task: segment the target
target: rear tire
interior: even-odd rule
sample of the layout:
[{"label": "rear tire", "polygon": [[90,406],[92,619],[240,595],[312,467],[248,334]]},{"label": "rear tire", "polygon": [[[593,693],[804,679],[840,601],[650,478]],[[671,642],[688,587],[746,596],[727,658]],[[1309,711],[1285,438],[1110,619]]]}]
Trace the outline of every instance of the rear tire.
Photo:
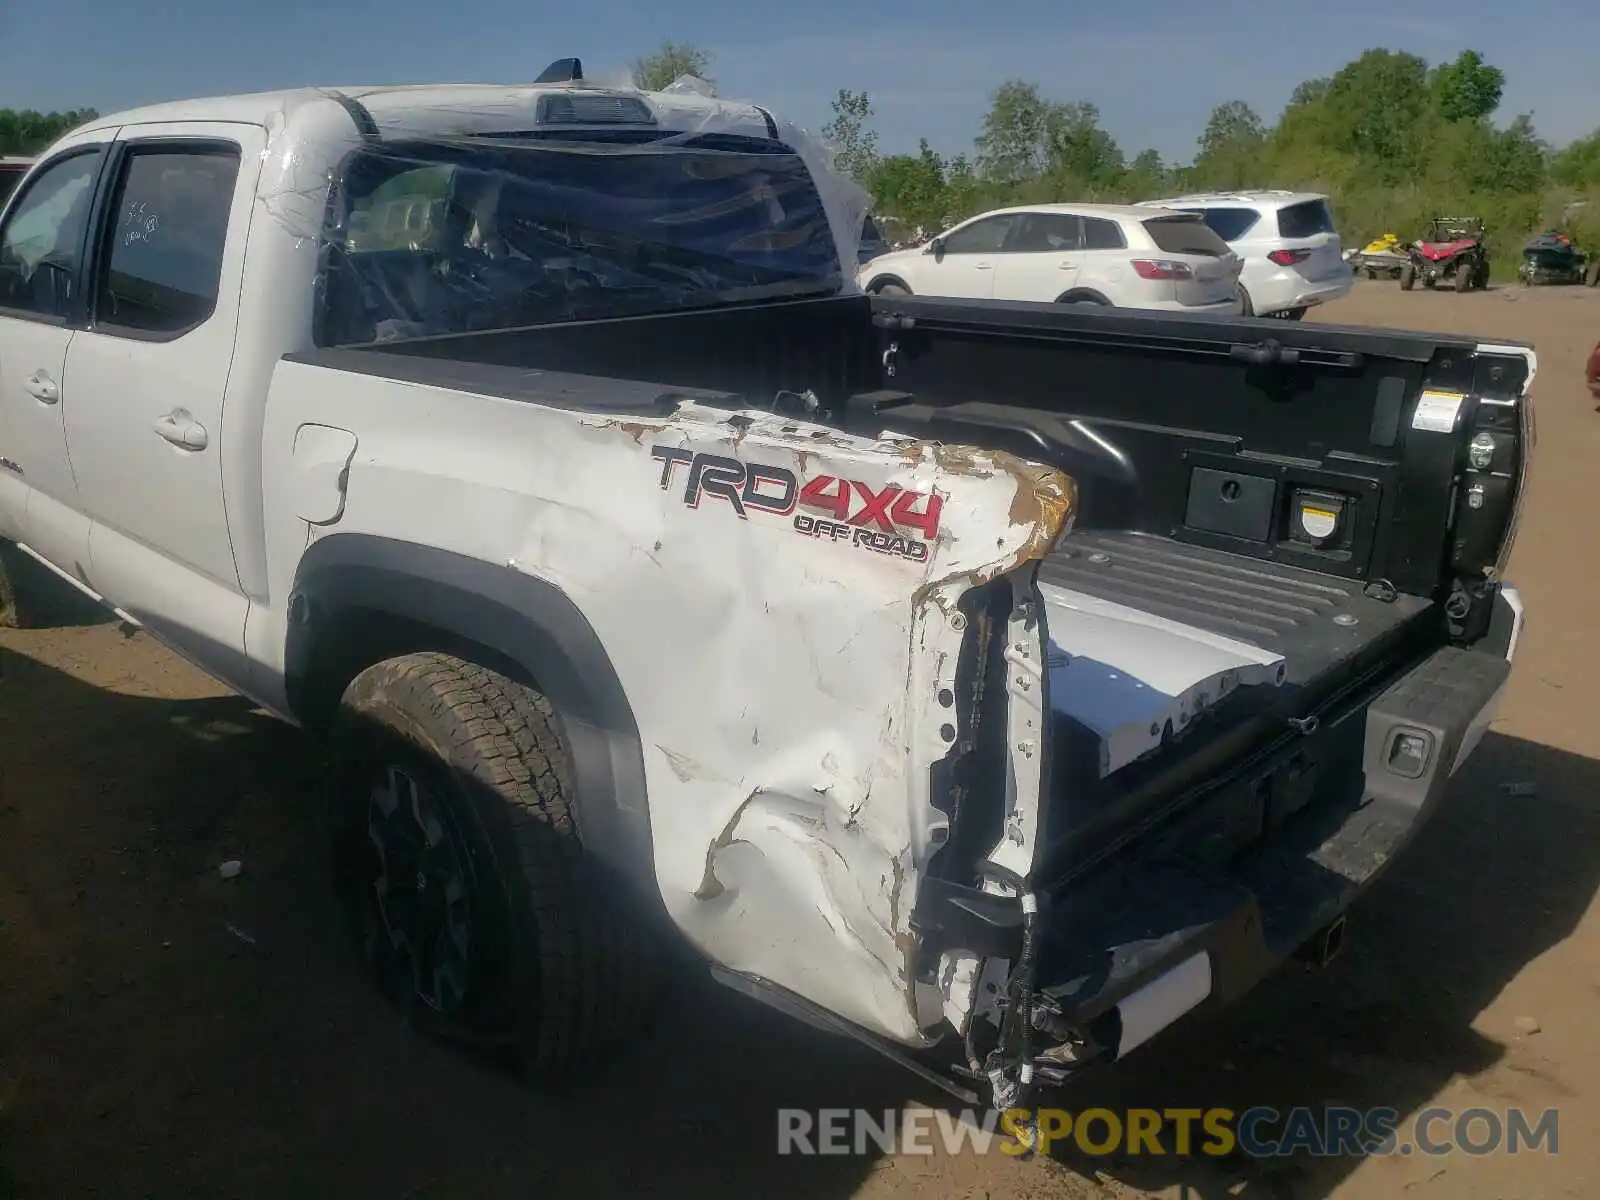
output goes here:
[{"label": "rear tire", "polygon": [[885,296],[907,296],[911,294],[909,289],[895,283],[884,283],[871,288],[871,294]]},{"label": "rear tire", "polygon": [[1464,293],[1473,287],[1475,279],[1475,273],[1472,267],[1464,264],[1456,270],[1453,280],[1454,289],[1459,293]]},{"label": "rear tire", "polygon": [[1407,264],[1400,269],[1399,278],[1399,286],[1401,290],[1406,291],[1413,290],[1415,284],[1417,271],[1412,264]]},{"label": "rear tire", "polygon": [[1600,259],[1595,262],[1588,265],[1585,276],[1585,285],[1592,288],[1600,285]]},{"label": "rear tire", "polygon": [[546,698],[486,668],[438,653],[417,653],[380,663],[362,672],[345,690],[334,729],[333,824],[335,859],[353,928],[369,967],[420,1028],[457,1041],[508,1050],[527,1074],[548,1079],[563,1078],[636,1033],[648,1010],[660,961],[637,921],[629,921],[611,888],[601,902],[591,858],[582,849],[569,805],[572,770]]},{"label": "rear tire", "polygon": [[1250,317],[1255,315],[1252,299],[1242,284],[1236,286],[1236,292],[1241,304],[1240,316]]}]

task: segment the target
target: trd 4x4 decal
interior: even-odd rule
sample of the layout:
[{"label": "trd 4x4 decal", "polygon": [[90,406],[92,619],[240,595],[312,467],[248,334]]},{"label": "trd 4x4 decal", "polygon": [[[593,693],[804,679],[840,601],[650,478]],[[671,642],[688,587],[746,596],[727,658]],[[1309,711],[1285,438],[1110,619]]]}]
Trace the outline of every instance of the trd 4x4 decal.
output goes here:
[{"label": "trd 4x4 decal", "polygon": [[[939,495],[907,491],[891,483],[880,490],[860,481],[820,474],[804,481],[786,468],[742,462],[730,457],[665,446],[653,446],[651,455],[662,463],[660,486],[664,491],[672,486],[677,467],[687,467],[682,500],[690,508],[698,508],[703,498],[710,497],[728,503],[741,519],[748,519],[750,511],[792,517],[792,528],[801,535],[841,542],[916,562],[926,562],[939,528],[942,499]],[[907,530],[922,534],[922,540],[906,535]],[[820,516],[795,510],[811,509]]]}]

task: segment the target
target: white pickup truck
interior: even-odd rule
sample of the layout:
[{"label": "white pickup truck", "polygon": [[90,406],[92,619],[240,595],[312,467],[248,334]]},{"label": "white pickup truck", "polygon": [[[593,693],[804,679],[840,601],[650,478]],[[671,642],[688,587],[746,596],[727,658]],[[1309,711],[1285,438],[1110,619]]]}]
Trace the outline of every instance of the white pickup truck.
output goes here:
[{"label": "white pickup truck", "polygon": [[803,134],[759,108],[683,92],[600,89],[563,59],[533,85],[311,89],[178,103],[98,118],[43,152],[0,216],[0,540],[19,618],[29,573],[47,568],[274,714],[330,739],[341,878],[366,955],[422,1021],[559,1074],[631,1032],[651,1002],[663,928],[687,941],[725,982],[876,1047],[962,1096],[1003,1103],[1127,1052],[1202,1004],[1227,1001],[1293,954],[1331,955],[1348,907],[1427,816],[1487,724],[1509,671],[1523,609],[1502,580],[1532,446],[1531,349],[1415,334],[1233,319],[861,295],[852,280],[865,201]]}]

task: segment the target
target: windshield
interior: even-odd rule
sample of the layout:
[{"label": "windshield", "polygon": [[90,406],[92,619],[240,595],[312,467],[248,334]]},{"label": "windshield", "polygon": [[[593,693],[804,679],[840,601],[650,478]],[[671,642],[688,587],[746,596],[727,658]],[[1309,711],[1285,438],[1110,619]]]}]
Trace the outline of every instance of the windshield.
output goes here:
[{"label": "windshield", "polygon": [[515,139],[382,146],[353,152],[335,178],[323,242],[316,336],[318,345],[341,345],[673,310],[741,301],[837,292],[843,283],[837,249],[822,200],[800,155],[778,143],[737,137],[703,136],[663,144]]}]

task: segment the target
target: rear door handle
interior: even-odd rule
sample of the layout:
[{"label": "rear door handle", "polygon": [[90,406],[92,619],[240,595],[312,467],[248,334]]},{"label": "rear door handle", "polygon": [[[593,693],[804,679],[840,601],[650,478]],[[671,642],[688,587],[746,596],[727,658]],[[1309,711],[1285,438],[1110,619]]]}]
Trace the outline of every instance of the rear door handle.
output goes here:
[{"label": "rear door handle", "polygon": [[37,371],[24,382],[24,389],[38,401],[44,404],[52,405],[59,402],[59,389],[57,384],[42,371]]},{"label": "rear door handle", "polygon": [[994,264],[987,262],[980,262],[973,265],[975,270],[991,270]]},{"label": "rear door handle", "polygon": [[205,449],[209,441],[207,430],[184,409],[177,409],[156,419],[154,425],[155,431],[172,444],[186,450],[196,451]]}]

